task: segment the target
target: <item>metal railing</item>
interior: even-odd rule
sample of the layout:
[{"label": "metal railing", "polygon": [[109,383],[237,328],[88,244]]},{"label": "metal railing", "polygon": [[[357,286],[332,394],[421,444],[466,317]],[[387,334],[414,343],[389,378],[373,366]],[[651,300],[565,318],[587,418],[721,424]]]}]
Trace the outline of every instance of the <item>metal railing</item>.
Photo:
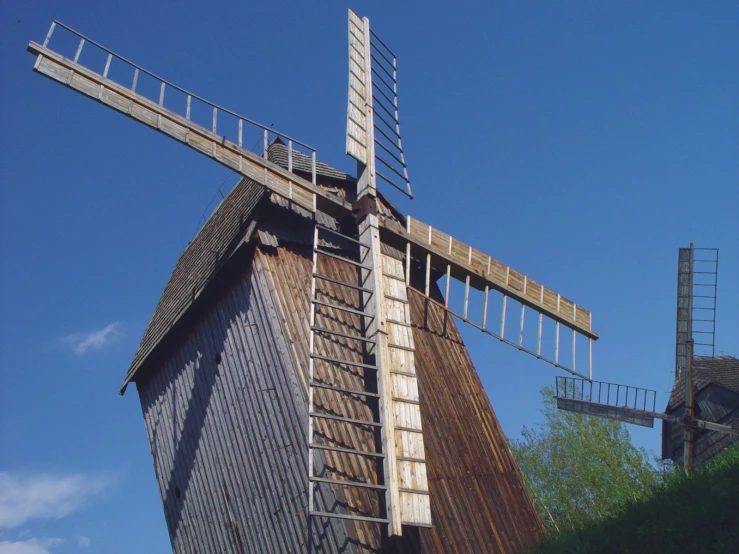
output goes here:
[{"label": "metal railing", "polygon": [[600,381],[591,381],[571,377],[557,376],[555,383],[555,398],[588,402],[613,407],[622,407],[649,412],[656,412],[656,391],[642,388]]},{"label": "metal railing", "polygon": [[[243,148],[244,130],[244,123],[262,130],[263,151],[261,155],[266,159],[271,136],[279,137],[288,143],[288,171],[292,172],[293,151],[301,152],[293,147],[297,145],[310,152],[311,164],[311,182],[316,185],[316,150],[307,144],[269,127],[208,100],[168,81],[115,53],[99,43],[85,36],[68,26],[54,19],[43,43],[44,47],[54,50],[50,43],[57,27],[61,28],[79,38],[73,61],[92,71],[99,72],[81,63],[80,58],[83,48],[87,44],[93,45],[107,54],[102,76],[107,79],[113,62],[121,62],[133,68],[133,76],[131,85],[120,84],[135,93],[141,75],[146,75],[158,82],[158,98],[154,99],[148,98],[166,109],[191,121],[193,100],[200,102],[209,107],[211,112],[210,131],[218,135],[218,120],[219,114],[227,114],[235,118],[237,122],[237,129],[231,129],[230,134],[235,140],[231,140],[221,124],[221,136],[237,144]],[[180,108],[183,112],[164,105],[165,99],[165,94],[169,89],[177,91],[185,95],[186,100],[185,106]]]}]

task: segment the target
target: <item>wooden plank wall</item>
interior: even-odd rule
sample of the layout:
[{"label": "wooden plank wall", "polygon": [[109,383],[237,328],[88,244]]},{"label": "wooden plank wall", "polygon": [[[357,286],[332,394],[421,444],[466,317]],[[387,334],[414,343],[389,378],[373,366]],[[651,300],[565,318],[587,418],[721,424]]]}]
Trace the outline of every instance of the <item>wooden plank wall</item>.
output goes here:
[{"label": "wooden plank wall", "polygon": [[[174,554],[281,552],[355,552],[340,520],[310,522],[307,513],[307,470],[305,465],[307,408],[300,379],[303,373],[297,370],[272,298],[271,285],[261,267],[252,272],[247,268],[234,279],[229,279],[228,290],[205,308],[196,325],[184,334],[180,343],[148,382],[136,382]],[[334,505],[338,500],[330,487],[320,487],[316,493],[321,510]]]},{"label": "wooden plank wall", "polygon": [[[415,367],[429,496],[431,527],[405,526],[399,540],[383,540],[380,525],[347,520],[346,532],[357,552],[378,552],[403,554],[492,553],[513,553],[526,551],[543,537],[543,527],[514,458],[451,315],[427,300],[415,289],[406,289],[411,327],[399,326],[412,331],[406,340],[399,337],[401,331],[388,326],[388,335],[413,345]],[[307,402],[308,327],[311,247],[282,245],[271,252],[260,253],[260,262],[267,270],[286,336],[298,366],[304,368],[303,383]],[[337,459],[326,459],[326,464],[355,478],[375,478],[369,468]],[[352,270],[339,261],[323,267],[322,274],[348,281]],[[334,406],[363,418],[370,414],[368,407],[358,399],[345,406]],[[348,325],[359,324],[338,314],[328,314],[335,330],[352,332]],[[359,299],[338,287],[333,292],[333,300],[350,305]],[[340,500],[347,505],[358,506],[361,501],[360,493],[347,488]],[[358,444],[370,447],[367,436],[347,437]],[[391,261],[384,266],[389,274],[402,275]],[[407,392],[400,392],[412,399],[412,383],[406,380]],[[403,453],[414,451],[400,439]],[[346,384],[353,385],[360,381],[349,380]]]},{"label": "wooden plank wall", "polygon": [[[417,552],[440,554],[445,553],[518,553],[527,551],[542,539],[544,529],[504,434],[451,315],[414,288],[409,288],[409,296],[421,412],[424,426],[424,442],[430,494],[432,526],[404,534],[403,540],[388,552],[398,553]],[[442,299],[437,287],[431,291],[434,298]],[[493,371],[504,371],[493,364]]]},{"label": "wooden plank wall", "polygon": [[[300,380],[304,404],[308,401],[309,326],[311,265],[312,250],[310,246],[285,245],[277,248],[258,251],[256,263],[266,271],[284,332],[297,368],[301,368]],[[368,428],[322,419],[314,419],[314,425],[316,440],[327,445],[376,452],[379,444]],[[333,452],[316,453],[323,461],[325,473],[321,476],[335,479],[378,483],[380,467],[376,459]],[[377,417],[364,397],[314,389],[315,410],[356,419],[371,420]],[[326,511],[375,517],[381,516],[379,494],[371,489],[333,486],[339,502]],[[374,372],[355,367],[340,371],[333,364],[316,364],[314,368],[317,380],[349,389],[364,390],[375,380]],[[354,542],[354,552],[379,552],[382,547],[382,530],[379,524],[342,519],[348,537]],[[329,357],[341,357],[359,362],[363,361],[363,351],[356,341],[337,336],[316,334],[316,352]],[[359,315],[323,307],[316,314],[316,325],[346,334],[361,334],[361,319]],[[319,256],[319,274],[345,282],[360,283],[360,274],[356,267],[336,259]],[[357,291],[328,282],[323,285],[319,300],[356,309],[361,309],[361,298]],[[317,521],[340,521],[321,519]]]}]

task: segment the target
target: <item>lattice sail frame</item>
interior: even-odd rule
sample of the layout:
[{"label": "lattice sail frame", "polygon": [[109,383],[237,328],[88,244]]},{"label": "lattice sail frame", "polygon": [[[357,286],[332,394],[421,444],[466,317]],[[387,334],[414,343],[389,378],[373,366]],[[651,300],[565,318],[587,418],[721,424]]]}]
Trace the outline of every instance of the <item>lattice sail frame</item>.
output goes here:
[{"label": "lattice sail frame", "polygon": [[576,378],[557,376],[555,380],[555,398],[558,409],[625,422],[650,428],[654,426],[654,418],[683,425],[691,429],[702,429],[735,435],[739,436],[739,428],[698,419],[689,420],[684,416],[676,416],[656,411],[656,391],[649,389],[613,383],[587,380]]},{"label": "lattice sail frame", "polygon": [[397,58],[390,48],[370,29],[368,17],[361,18],[349,8],[348,25],[349,76],[347,115],[346,152],[369,171],[366,186],[375,190],[377,178],[412,198],[412,192],[400,132],[397,85]]},{"label": "lattice sail frame", "polygon": [[675,377],[679,377],[681,371],[687,367],[689,361],[688,344],[691,339],[698,355],[715,356],[715,323],[717,290],[718,248],[696,248],[692,244],[687,248],[680,248],[678,258]]}]

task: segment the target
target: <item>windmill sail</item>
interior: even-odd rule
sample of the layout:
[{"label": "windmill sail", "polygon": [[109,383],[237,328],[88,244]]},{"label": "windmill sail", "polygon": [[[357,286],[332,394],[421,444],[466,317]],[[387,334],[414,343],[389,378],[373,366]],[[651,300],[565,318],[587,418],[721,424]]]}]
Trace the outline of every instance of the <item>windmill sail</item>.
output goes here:
[{"label": "windmill sail", "polygon": [[739,435],[739,428],[710,421],[695,419],[689,422],[685,417],[656,411],[656,391],[650,389],[600,381],[588,381],[578,378],[557,376],[555,382],[555,398],[558,409],[610,419],[651,428],[654,424],[654,418],[679,424],[695,429],[702,429],[735,435]]},{"label": "windmill sail", "polygon": [[[592,313],[556,292],[486,254],[417,219],[407,216],[405,229],[384,226],[385,240],[397,248],[405,250],[407,265],[415,258],[424,266],[425,276],[422,290],[431,301],[431,283],[439,274],[446,275],[446,287],[442,306],[457,317],[499,340],[568,372],[591,380],[593,371],[592,344],[599,337],[592,327]],[[524,324],[527,311],[535,312],[538,318],[535,346],[527,347],[524,342]],[[449,304],[450,284],[453,279],[464,285],[464,302],[462,311],[454,311]],[[499,328],[492,322],[494,316],[489,310],[493,293],[502,298]],[[554,352],[546,352],[543,347],[546,332],[544,318],[554,321],[554,337],[548,337],[547,343],[552,343]],[[577,364],[577,335],[587,341],[587,359]],[[470,309],[470,289],[483,291],[482,306]],[[517,317],[519,325],[517,335],[512,337],[506,330],[506,321]],[[519,313],[511,314],[509,298],[521,304]],[[481,315],[479,319],[472,317],[473,312]],[[562,326],[568,330],[569,337],[565,336]],[[579,372],[584,365],[586,372]]]},{"label": "windmill sail", "polygon": [[681,370],[688,366],[688,341],[693,340],[697,353],[713,357],[715,353],[715,327],[718,257],[718,248],[697,248],[692,245],[688,248],[680,248],[678,260],[677,297],[677,312],[675,378],[679,377]]},{"label": "windmill sail", "polygon": [[[316,202],[334,205],[350,209],[340,200],[316,185],[316,150],[302,142],[190,92],[144,69],[58,21],[53,21],[43,45],[31,41],[26,49],[37,58],[33,70],[142,123],[186,145],[244,176],[251,178],[295,204],[312,212],[316,210]],[[311,175],[304,179],[291,171],[290,162],[287,170],[266,160],[267,145],[270,138],[277,136],[288,144],[289,158],[301,148],[311,161]],[[52,49],[52,39],[60,30],[74,36],[79,42],[73,59],[66,57]],[[85,47],[102,50],[107,56],[104,67],[92,68],[83,64],[80,58]],[[260,155],[242,146],[249,131],[263,135],[264,150]],[[111,71],[117,68],[132,68],[133,78],[125,84],[110,78]],[[144,77],[154,82],[157,93],[154,98],[149,98],[136,89]],[[193,117],[193,110],[196,104],[208,111],[208,126],[196,122]],[[183,100],[178,104],[169,101],[173,91]],[[228,125],[221,120],[229,117]]]},{"label": "windmill sail", "polygon": [[368,132],[370,124],[366,111],[367,105],[371,103],[371,78],[368,74],[369,42],[368,34],[365,23],[357,14],[350,9],[349,14],[348,32],[349,42],[349,82],[347,116],[346,152],[364,165],[369,165],[369,158],[368,153],[369,147]]},{"label": "windmill sail", "polygon": [[413,198],[400,132],[397,86],[397,59],[393,52],[370,28],[368,19],[360,17],[349,8],[348,31],[349,57],[349,81],[347,115],[346,152],[369,170],[369,186],[374,189],[377,178]]}]

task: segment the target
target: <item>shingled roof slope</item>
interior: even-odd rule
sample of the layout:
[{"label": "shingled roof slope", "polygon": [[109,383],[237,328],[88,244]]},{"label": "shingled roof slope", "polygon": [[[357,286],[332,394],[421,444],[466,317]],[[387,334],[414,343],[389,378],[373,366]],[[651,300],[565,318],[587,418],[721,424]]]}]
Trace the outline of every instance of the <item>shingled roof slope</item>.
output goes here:
[{"label": "shingled roof slope", "polygon": [[[288,168],[288,159],[289,153],[288,148],[278,136],[268,147],[268,159],[273,162],[285,168]],[[316,162],[316,174],[336,179],[356,181],[356,178],[326,164],[318,160]],[[293,149],[292,156],[292,170],[312,174],[312,158],[304,154],[297,150]]]},{"label": "shingled roof slope", "polygon": [[255,209],[266,190],[264,186],[248,178],[243,178],[226,197],[214,211],[201,230],[181,255],[159,301],[129,368],[121,388],[121,394],[149,356],[179,318],[211,279],[223,262],[238,244]]},{"label": "shingled roof slope", "polygon": [[[732,356],[704,357],[694,357],[694,386],[696,394],[709,384],[714,384],[725,388],[733,392],[739,393],[739,359]],[[685,398],[685,378],[684,373],[675,380],[666,411],[669,413],[684,404]]]}]

